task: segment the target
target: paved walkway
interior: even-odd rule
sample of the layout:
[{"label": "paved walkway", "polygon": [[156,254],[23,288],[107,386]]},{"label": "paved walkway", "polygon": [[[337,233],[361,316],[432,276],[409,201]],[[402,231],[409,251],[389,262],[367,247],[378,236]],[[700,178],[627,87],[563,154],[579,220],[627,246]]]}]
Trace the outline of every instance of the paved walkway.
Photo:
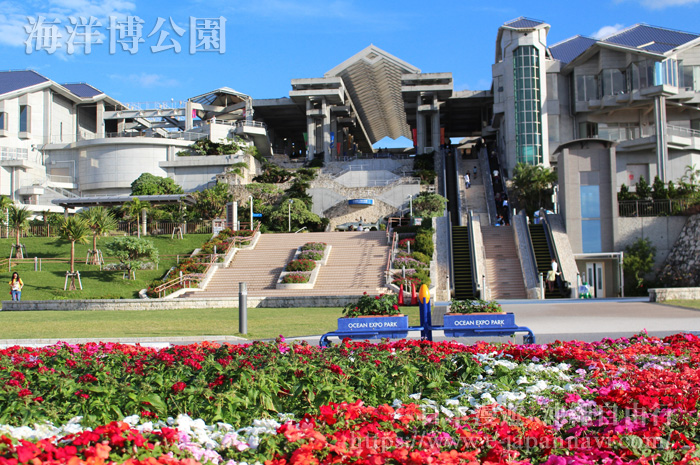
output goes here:
[{"label": "paved walkway", "polygon": [[[629,337],[645,330],[651,335],[660,337],[681,332],[700,332],[700,310],[668,306],[663,304],[651,303],[642,299],[600,299],[592,300],[505,301],[501,302],[504,311],[514,312],[517,325],[529,327],[535,333],[538,343],[547,343],[559,340],[572,340],[595,341],[607,338]],[[250,341],[232,336],[207,336],[203,337],[134,338],[75,339],[65,340],[70,343],[80,343],[100,341],[138,344],[151,347],[164,347],[170,344],[180,345],[205,341],[226,342],[236,344]],[[60,339],[26,339],[24,340],[0,340],[0,348],[15,345],[40,346],[57,343]],[[288,338],[294,340],[305,340],[312,344],[317,344],[321,335],[311,335],[306,337]],[[456,340],[468,344],[474,343],[477,339],[473,338],[460,338]],[[438,330],[434,335],[434,341],[446,340]],[[510,338],[486,338],[491,341],[506,341]],[[417,338],[419,333],[410,333],[411,338]],[[518,336],[516,342],[522,342],[522,337]]]}]

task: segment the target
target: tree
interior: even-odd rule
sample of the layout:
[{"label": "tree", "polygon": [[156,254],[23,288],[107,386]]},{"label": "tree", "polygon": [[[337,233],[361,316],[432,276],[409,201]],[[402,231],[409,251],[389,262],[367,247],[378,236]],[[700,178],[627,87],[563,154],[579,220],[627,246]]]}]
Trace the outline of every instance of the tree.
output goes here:
[{"label": "tree", "polygon": [[59,234],[62,239],[71,242],[70,261],[70,270],[71,282],[69,290],[76,290],[75,281],[75,270],[74,266],[75,258],[75,242],[88,243],[91,231],[87,221],[83,218],[78,216],[71,216],[63,220],[59,229]]},{"label": "tree", "polygon": [[28,220],[31,214],[29,210],[24,207],[20,208],[12,204],[9,208],[9,223],[15,234],[15,254],[16,258],[23,258],[23,247],[20,241],[20,235],[28,228],[29,224]]},{"label": "tree", "polygon": [[117,229],[117,222],[115,217],[105,207],[94,207],[81,211],[79,215],[81,218],[85,219],[93,234],[93,241],[92,250],[88,252],[92,259],[92,264],[100,264],[101,260],[101,255],[97,247],[97,238]]},{"label": "tree", "polygon": [[159,260],[158,250],[151,241],[142,238],[126,237],[119,237],[106,244],[105,248],[109,255],[117,258],[126,269],[128,277],[135,279],[134,269],[139,267],[143,264],[149,262],[157,263]]},{"label": "tree", "polygon": [[438,194],[433,193],[423,192],[413,199],[412,204],[413,206],[414,216],[427,218],[441,216],[444,212],[447,200]]},{"label": "tree", "polygon": [[618,201],[624,201],[635,200],[636,197],[635,194],[630,192],[627,185],[623,183],[620,187],[620,190],[617,195]]},{"label": "tree", "polygon": [[183,194],[184,192],[181,186],[177,185],[172,178],[156,176],[150,173],[144,173],[131,183],[131,195],[137,196],[150,195],[160,195]]},{"label": "tree", "polygon": [[635,184],[637,197],[641,200],[647,200],[651,198],[652,194],[652,188],[644,177],[641,175],[639,181]]},{"label": "tree", "polygon": [[232,194],[230,193],[228,184],[222,183],[218,183],[211,188],[205,190],[194,194],[196,202],[193,208],[200,218],[207,220],[222,217],[225,212],[226,204],[232,200]]},{"label": "tree", "polygon": [[[308,209],[307,205],[301,199],[288,199],[283,202],[270,213],[268,224],[271,230],[280,231],[288,231],[289,227],[289,221],[291,216],[291,227],[292,231],[305,226],[310,230],[315,230],[321,222],[320,217]],[[291,200],[291,204],[288,202]]]},{"label": "tree", "polygon": [[665,184],[659,177],[660,176],[655,176],[654,181],[652,187],[653,190],[652,195],[653,199],[658,200],[662,200],[669,199],[669,192]]},{"label": "tree", "polygon": [[627,276],[634,276],[635,289],[642,288],[644,281],[644,275],[650,272],[653,268],[656,249],[648,239],[640,238],[636,241],[625,248],[624,261],[624,269]]},{"label": "tree", "polygon": [[137,234],[140,239],[141,236],[141,229],[139,226],[139,219],[141,215],[148,211],[151,207],[150,203],[139,200],[138,197],[134,197],[131,201],[124,203],[121,210],[129,221],[132,221],[136,223],[137,230]]},{"label": "tree", "polygon": [[[539,165],[530,165],[518,162],[513,171],[512,186],[513,192],[517,199],[520,207],[525,209],[528,215],[532,215],[536,211],[543,207],[548,207],[549,203],[548,199],[551,198],[553,188],[557,181],[557,174],[552,170]],[[547,198],[547,204],[544,203]]]}]

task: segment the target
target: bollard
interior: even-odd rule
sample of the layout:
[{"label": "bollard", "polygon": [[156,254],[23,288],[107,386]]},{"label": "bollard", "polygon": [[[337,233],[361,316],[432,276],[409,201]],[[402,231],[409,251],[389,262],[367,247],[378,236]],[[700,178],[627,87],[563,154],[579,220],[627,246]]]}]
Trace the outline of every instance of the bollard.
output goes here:
[{"label": "bollard", "polygon": [[432,341],[431,305],[430,302],[430,293],[427,285],[424,284],[420,287],[418,300],[419,302],[420,325],[424,328],[421,332],[421,338],[425,340]]},{"label": "bollard", "polygon": [[544,280],[544,276],[543,273],[540,273],[539,276],[540,293],[542,301],[543,300],[545,300]]},{"label": "bollard", "polygon": [[244,282],[240,282],[239,285],[239,334],[247,334],[247,284]]},{"label": "bollard", "polygon": [[38,269],[38,257],[35,256],[34,261],[34,271],[37,271]]}]

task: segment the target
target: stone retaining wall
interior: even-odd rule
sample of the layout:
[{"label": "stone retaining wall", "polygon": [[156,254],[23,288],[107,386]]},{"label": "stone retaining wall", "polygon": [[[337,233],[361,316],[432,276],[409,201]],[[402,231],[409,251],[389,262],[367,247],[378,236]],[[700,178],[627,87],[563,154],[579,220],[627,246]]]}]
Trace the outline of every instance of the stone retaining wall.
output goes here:
[{"label": "stone retaining wall", "polygon": [[[145,300],[139,299],[79,300],[18,301],[6,301],[2,303],[2,311],[137,311],[160,310],[216,308],[238,308],[238,298],[232,299],[207,299],[190,298],[172,300],[150,299]],[[311,307],[343,307],[358,300],[360,296],[301,296],[279,297],[257,297],[249,296],[247,302],[248,308],[288,308]]]},{"label": "stone retaining wall", "polygon": [[648,289],[650,302],[663,302],[669,300],[700,300],[700,287],[695,287],[691,288],[662,288]]}]

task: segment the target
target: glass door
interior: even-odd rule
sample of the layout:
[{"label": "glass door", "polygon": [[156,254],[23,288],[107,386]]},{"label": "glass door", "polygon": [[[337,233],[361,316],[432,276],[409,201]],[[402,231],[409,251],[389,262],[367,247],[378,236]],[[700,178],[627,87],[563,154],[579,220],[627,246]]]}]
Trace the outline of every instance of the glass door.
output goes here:
[{"label": "glass door", "polygon": [[605,297],[604,284],[604,268],[603,263],[599,262],[586,263],[586,270],[587,282],[591,293],[594,298],[601,298]]}]

